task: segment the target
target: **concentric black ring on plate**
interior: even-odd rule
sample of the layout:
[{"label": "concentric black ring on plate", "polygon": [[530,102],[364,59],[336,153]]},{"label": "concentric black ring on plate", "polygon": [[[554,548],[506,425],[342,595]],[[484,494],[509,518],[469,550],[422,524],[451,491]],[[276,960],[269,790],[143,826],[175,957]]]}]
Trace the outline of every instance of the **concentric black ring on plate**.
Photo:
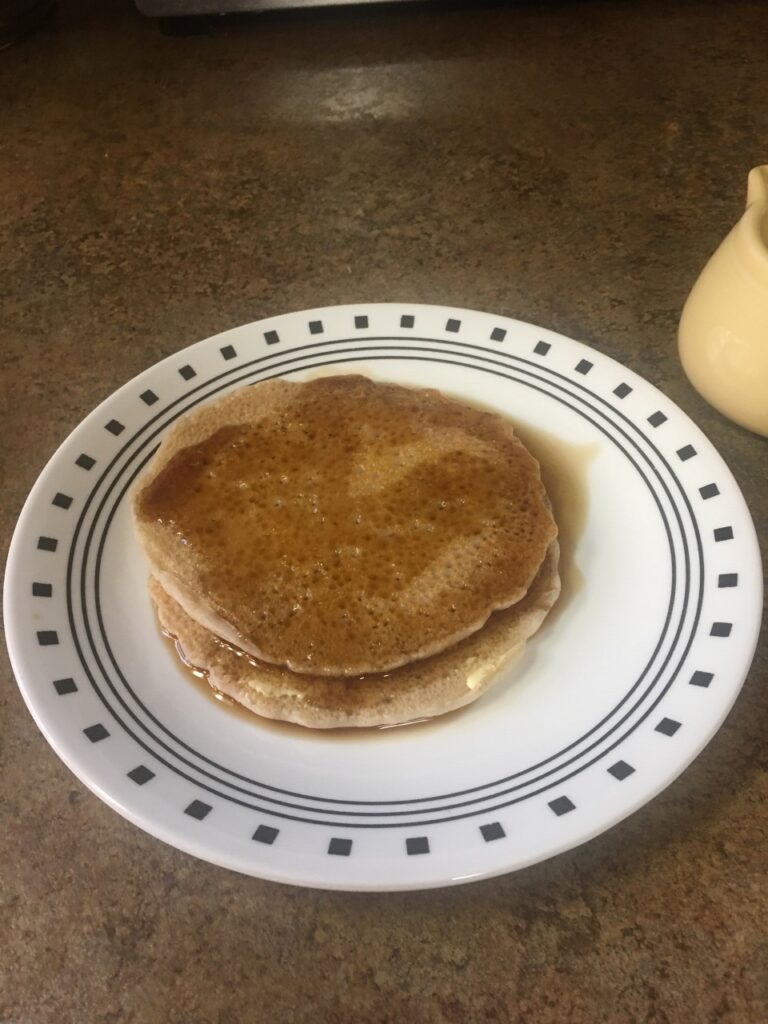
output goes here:
[{"label": "concentric black ring on plate", "polygon": [[[612,750],[651,713],[675,679],[696,632],[703,595],[703,551],[695,515],[675,472],[656,447],[624,413],[580,382],[511,352],[490,356],[487,348],[453,340],[388,336],[381,339],[335,339],[294,349],[280,359],[276,351],[228,370],[200,384],[150,418],[124,445],[100,476],[83,507],[68,556],[67,601],[72,634],[84,671],[113,718],[157,761],[215,795],[275,816],[328,824],[332,821],[304,814],[344,816],[345,827],[401,827],[417,814],[419,824],[429,823],[421,816],[431,814],[430,823],[481,814],[535,795],[579,773]],[[498,375],[543,392],[587,418],[623,451],[646,481],[663,519],[670,549],[672,588],[664,630],[646,668],[647,672],[670,630],[675,629],[674,641],[652,681],[630,710],[596,741],[564,763],[541,773],[536,780],[514,781],[538,770],[584,741],[631,699],[644,680],[642,674],[608,716],[567,748],[525,771],[460,792],[393,801],[351,801],[283,791],[265,782],[246,779],[187,746],[143,706],[112,656],[99,605],[101,559],[110,523],[131,482],[157,446],[153,443],[170,422],[190,407],[235,384],[264,379],[321,365],[370,360],[407,359],[448,363]],[[635,456],[643,461],[669,499],[683,551],[683,602],[677,624],[671,621],[678,571],[671,529],[659,499]],[[691,524],[695,540],[699,580],[697,591],[691,594],[691,558],[685,529],[678,504],[645,448],[649,448],[672,479]],[[76,549],[89,509],[115,465],[131,451],[101,498],[84,544],[78,591],[73,594]],[[143,735],[130,726],[103,690],[85,658],[75,618],[77,598],[85,629],[86,650],[95,660],[102,681]],[[85,599],[91,586],[95,595],[98,634],[112,663],[112,670],[105,668],[95,644]],[[209,767],[199,767],[149,729],[125,700],[126,693],[161,733]],[[619,736],[614,735],[645,700],[652,699],[636,722]],[[514,795],[518,790],[550,777],[548,782],[524,795]],[[684,620],[691,601],[694,607],[693,621],[683,636]],[[563,775],[563,771],[592,752],[591,758]],[[94,544],[96,549],[92,581],[88,575]],[[662,674],[676,657],[677,663],[665,678]],[[259,788],[255,795],[238,782]],[[583,359],[574,372],[585,374]],[[459,801],[439,808],[435,802]],[[312,806],[294,803],[294,799],[308,801]],[[152,407],[159,400],[152,391]],[[106,520],[96,529],[106,509]],[[163,750],[184,767],[169,760]],[[659,693],[653,690],[664,679]],[[122,681],[117,685],[111,671]]]}]

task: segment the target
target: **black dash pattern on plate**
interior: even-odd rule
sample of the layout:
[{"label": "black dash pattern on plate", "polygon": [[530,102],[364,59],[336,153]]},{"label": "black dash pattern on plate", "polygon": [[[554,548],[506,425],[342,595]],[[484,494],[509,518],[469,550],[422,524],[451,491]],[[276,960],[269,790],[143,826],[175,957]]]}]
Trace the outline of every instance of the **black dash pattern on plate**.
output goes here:
[{"label": "black dash pattern on plate", "polygon": [[623,760],[619,760],[607,769],[608,773],[612,775],[617,781],[622,781],[635,772],[635,768]]},{"label": "black dash pattern on plate", "polygon": [[212,806],[195,798],[184,810],[185,814],[199,821],[203,820],[212,810]]},{"label": "black dash pattern on plate", "polygon": [[430,854],[429,838],[425,836],[409,837],[406,840],[406,851],[409,856],[417,855]]},{"label": "black dash pattern on plate", "polygon": [[144,765],[139,765],[126,773],[128,778],[129,778],[138,785],[142,786],[155,777],[155,772]]},{"label": "black dash pattern on plate", "polygon": [[350,856],[352,850],[353,842],[351,839],[345,838],[334,837],[330,840],[327,853],[330,855],[341,856]]},{"label": "black dash pattern on plate", "polygon": [[712,624],[710,631],[710,635],[714,637],[729,637],[732,631],[732,623],[717,621]]},{"label": "black dash pattern on plate", "polygon": [[689,681],[690,685],[706,688],[708,688],[714,677],[713,673],[699,670],[695,670],[692,675]]},{"label": "black dash pattern on plate", "polygon": [[561,796],[549,802],[548,805],[553,812],[558,816],[561,816],[574,810],[575,810],[575,804],[566,796]]},{"label": "black dash pattern on plate", "polygon": [[485,842],[489,842],[501,839],[505,837],[506,833],[500,822],[497,821],[485,824],[478,827]]},{"label": "black dash pattern on plate", "polygon": [[64,696],[76,692],[78,688],[73,678],[63,678],[59,679],[53,680],[53,686],[58,696]]},{"label": "black dash pattern on plate", "polygon": [[91,743],[96,743],[109,737],[110,733],[103,724],[97,723],[82,730]]},{"label": "black dash pattern on plate", "polygon": [[272,845],[279,834],[279,829],[263,824],[258,826],[253,834],[252,839],[266,845]]},{"label": "black dash pattern on plate", "polygon": [[670,737],[674,735],[681,726],[681,723],[675,720],[665,717],[655,726],[655,731]]}]

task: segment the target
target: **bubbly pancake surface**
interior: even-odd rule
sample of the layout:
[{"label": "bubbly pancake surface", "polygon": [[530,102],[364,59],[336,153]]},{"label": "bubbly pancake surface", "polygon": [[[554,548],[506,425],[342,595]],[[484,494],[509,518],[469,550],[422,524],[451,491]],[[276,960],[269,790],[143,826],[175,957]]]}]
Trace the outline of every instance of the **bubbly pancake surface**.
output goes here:
[{"label": "bubbly pancake surface", "polygon": [[360,376],[340,376],[299,383],[276,380],[242,389],[192,412],[171,429],[137,489],[133,504],[139,535],[162,586],[200,623],[266,662],[287,666],[294,672],[339,676],[382,672],[441,651],[480,628],[494,610],[512,605],[525,595],[556,532],[535,459],[520,444],[507,420],[445,398],[438,392],[375,382]]}]

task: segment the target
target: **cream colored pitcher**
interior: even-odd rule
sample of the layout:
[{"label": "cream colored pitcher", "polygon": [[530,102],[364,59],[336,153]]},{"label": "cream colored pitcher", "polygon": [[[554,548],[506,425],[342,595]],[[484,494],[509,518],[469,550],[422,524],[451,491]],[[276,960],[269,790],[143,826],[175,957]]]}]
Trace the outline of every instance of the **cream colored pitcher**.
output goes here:
[{"label": "cream colored pitcher", "polygon": [[729,418],[755,432],[768,436],[768,164],[754,169],[749,173],[746,211],[703,269],[686,302],[679,325],[679,353],[685,371],[693,385],[707,401]]}]

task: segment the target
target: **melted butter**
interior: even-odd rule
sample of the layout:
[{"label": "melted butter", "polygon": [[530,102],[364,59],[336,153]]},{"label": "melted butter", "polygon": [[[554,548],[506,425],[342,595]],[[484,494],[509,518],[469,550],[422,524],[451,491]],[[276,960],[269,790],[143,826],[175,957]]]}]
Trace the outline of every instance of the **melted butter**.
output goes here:
[{"label": "melted butter", "polygon": [[335,675],[380,672],[447,647],[491,609],[520,599],[554,532],[532,459],[500,429],[498,420],[429,392],[415,392],[354,377],[321,380],[304,385],[296,400],[272,416],[222,428],[200,444],[180,450],[139,495],[138,514],[161,529],[170,551],[167,569],[181,565],[180,577],[229,623],[240,644],[266,660],[299,671]]}]

